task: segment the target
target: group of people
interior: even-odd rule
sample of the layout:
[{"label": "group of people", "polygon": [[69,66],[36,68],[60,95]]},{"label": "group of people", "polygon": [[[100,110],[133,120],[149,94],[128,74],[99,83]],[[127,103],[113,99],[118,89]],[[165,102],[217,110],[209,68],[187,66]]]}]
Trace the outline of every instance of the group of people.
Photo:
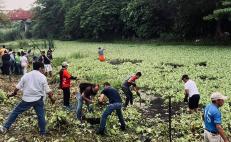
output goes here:
[{"label": "group of people", "polygon": [[[0,126],[0,132],[4,133],[7,132],[18,116],[19,115],[32,107],[34,108],[38,118],[38,122],[40,134],[45,136],[46,132],[45,126],[46,126],[45,116],[44,101],[47,95],[50,99],[52,103],[55,103],[55,99],[52,92],[47,82],[46,75],[51,74],[52,69],[50,64],[52,58],[45,55],[45,52],[41,52],[41,56],[33,64],[33,71],[23,75],[12,94],[8,95],[8,97],[12,97],[16,95],[19,90],[23,91],[22,101],[18,104],[10,114],[2,126]],[[107,118],[114,110],[119,119],[121,131],[126,129],[126,124],[123,117],[122,108],[126,108],[129,104],[133,105],[133,91],[135,91],[139,97],[139,89],[136,84],[136,80],[142,76],[141,72],[138,72],[126,79],[122,84],[121,88],[124,93],[126,98],[124,103],[123,103],[120,95],[116,89],[111,86],[109,82],[105,82],[103,85],[103,89],[98,98],[99,103],[105,103],[105,97],[108,97],[109,102],[101,117],[100,126],[97,133],[103,135],[105,132]],[[205,141],[210,142],[230,142],[225,134],[223,127],[222,129],[221,113],[219,109],[224,103],[227,97],[218,92],[211,93],[211,103],[206,106],[203,113],[203,118],[205,126],[205,133],[204,137]],[[99,84],[87,83],[80,83],[78,87],[79,87],[79,91],[76,95],[77,100],[76,113],[76,117],[79,121],[83,122],[83,113],[82,109],[84,104],[86,105],[89,112],[93,111],[92,105],[90,105],[94,103],[94,97],[98,94],[100,86]],[[200,94],[196,85],[194,81],[190,79],[188,75],[183,75],[181,79],[184,83],[185,97],[184,101],[189,103],[188,105],[190,112],[197,112],[199,106]],[[71,108],[70,101],[70,94],[71,80],[75,80],[79,78],[71,75],[68,71],[68,63],[63,61],[62,67],[59,73],[60,79],[60,83],[59,87],[63,92],[63,106],[69,110],[73,109]],[[52,53],[52,50],[48,52]]]},{"label": "group of people", "polygon": [[[38,119],[39,130],[41,135],[46,135],[45,125],[46,126],[45,116],[44,101],[47,95],[50,99],[52,103],[55,103],[55,99],[53,95],[52,91],[49,86],[45,74],[45,65],[41,62],[33,62],[33,71],[30,72],[23,75],[12,94],[8,94],[8,98],[15,96],[19,90],[23,91],[22,101],[18,104],[10,114],[2,126],[0,126],[0,132],[6,133],[19,115],[32,107],[34,108],[37,115]],[[115,110],[121,125],[121,130],[125,130],[126,126],[121,109],[123,108],[122,100],[117,90],[111,87],[110,83],[106,82],[103,85],[104,88],[98,99],[102,104],[107,96],[109,103],[103,113],[100,124],[100,127],[97,133],[103,135],[105,131],[107,117]],[[83,104],[87,105],[89,111],[93,111],[93,108],[89,106],[94,102],[93,98],[98,92],[100,87],[99,84],[85,83],[81,83],[79,86],[79,93],[77,93],[77,102],[78,100],[76,111],[76,118],[82,122],[83,116],[82,110]],[[60,71],[60,87],[63,91],[63,104],[66,108],[70,108],[70,83],[71,79],[77,79],[77,77],[72,76],[67,70],[68,65],[66,61],[62,63],[62,68]],[[125,85],[128,92],[128,87],[132,85],[136,87],[135,80],[141,76],[140,71],[126,81],[123,85]],[[128,97],[126,102],[124,106],[127,107],[129,100],[132,105],[133,99],[132,94],[130,89],[129,95],[126,91]]]},{"label": "group of people", "polygon": [[[100,134],[104,134],[104,131],[107,117],[111,114],[112,111],[116,110],[116,114],[118,115],[122,130],[125,130],[125,124],[121,110],[122,106],[127,107],[129,103],[133,105],[133,97],[131,85],[132,86],[134,87],[136,92],[138,92],[138,88],[136,85],[135,81],[142,75],[141,72],[138,72],[130,77],[123,83],[122,88],[126,96],[126,101],[124,105],[122,105],[122,100],[117,90],[111,87],[110,83],[106,82],[104,84],[104,89],[101,93],[100,97],[99,98],[99,102],[103,103],[104,97],[106,96],[109,100],[109,104],[106,109],[102,115],[100,126],[98,133]],[[98,93],[100,87],[99,84],[85,83],[80,83],[79,86],[79,91],[76,95],[77,101],[76,114],[76,118],[82,122],[83,117],[82,110],[83,104],[85,103],[89,112],[93,112],[93,108],[90,106],[92,105],[94,96]],[[62,68],[59,73],[60,77],[60,83],[59,88],[63,90],[63,104],[66,109],[71,110],[72,108],[70,104],[70,92],[71,80],[75,80],[78,78],[74,76],[73,76],[68,72],[67,67],[68,69],[68,65],[67,61],[62,63]]]},{"label": "group of people", "polygon": [[[205,142],[229,142],[228,138],[225,134],[224,130],[222,126],[222,120],[221,113],[219,109],[221,107],[224,105],[224,100],[225,100],[229,97],[225,96],[219,92],[213,92],[210,97],[211,101],[211,103],[206,106],[203,111],[203,115],[202,117],[204,121],[204,138]],[[197,87],[195,82],[194,81],[190,79],[188,75],[183,75],[182,78],[181,78],[184,83],[185,95],[184,101],[189,103],[188,104],[188,105],[190,113],[194,112],[198,112],[198,107],[200,98],[200,94]]]},{"label": "group of people", "polygon": [[17,52],[16,52],[11,49],[6,49],[4,44],[0,49],[0,63],[1,71],[3,75],[8,75],[12,74],[21,75],[25,74],[27,72],[27,68],[29,64],[28,61],[28,52],[21,51]]},{"label": "group of people", "polygon": [[[28,67],[30,67],[29,65],[31,54],[31,50],[25,51],[22,49],[21,49],[17,52],[16,52],[11,49],[7,49],[4,44],[1,48],[0,46],[0,65],[1,73],[4,75],[9,75],[13,74],[18,75],[23,75],[28,72]],[[41,51],[41,55],[38,57],[34,55],[33,56],[32,63],[39,61],[39,62],[44,63],[45,67],[45,73],[46,77],[48,75],[52,76],[52,69],[51,65],[52,55],[53,50],[50,47],[47,52],[47,55],[45,55],[45,51]]]}]

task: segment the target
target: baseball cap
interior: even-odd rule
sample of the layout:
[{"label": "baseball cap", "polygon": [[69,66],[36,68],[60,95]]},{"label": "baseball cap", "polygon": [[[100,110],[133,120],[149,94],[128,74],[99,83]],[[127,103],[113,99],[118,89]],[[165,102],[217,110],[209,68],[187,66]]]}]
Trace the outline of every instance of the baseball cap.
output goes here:
[{"label": "baseball cap", "polygon": [[66,62],[63,62],[62,65],[64,67],[68,66],[70,65]]},{"label": "baseball cap", "polygon": [[224,100],[228,99],[228,97],[223,95],[219,92],[215,92],[211,94],[211,100],[218,100],[219,99]]}]

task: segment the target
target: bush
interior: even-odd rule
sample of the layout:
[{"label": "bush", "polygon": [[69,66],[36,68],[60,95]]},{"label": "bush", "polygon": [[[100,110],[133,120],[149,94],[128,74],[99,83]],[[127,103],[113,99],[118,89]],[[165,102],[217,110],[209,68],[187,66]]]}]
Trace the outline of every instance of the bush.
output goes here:
[{"label": "bush", "polygon": [[173,33],[161,33],[159,39],[161,41],[168,41],[166,42],[173,41],[178,41],[179,39],[179,37]]},{"label": "bush", "polygon": [[24,40],[20,40],[17,42],[17,46],[20,48],[29,47],[29,45],[28,41]]},{"label": "bush", "polygon": [[0,42],[10,41],[15,40],[18,38],[19,34],[17,30],[18,29],[12,28],[8,28],[10,29],[0,29]]}]

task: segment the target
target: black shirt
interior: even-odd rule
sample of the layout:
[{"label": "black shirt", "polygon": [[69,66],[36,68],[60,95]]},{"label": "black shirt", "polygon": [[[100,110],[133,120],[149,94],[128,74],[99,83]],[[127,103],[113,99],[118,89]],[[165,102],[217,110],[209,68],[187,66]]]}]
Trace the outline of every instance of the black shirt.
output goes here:
[{"label": "black shirt", "polygon": [[2,62],[5,63],[6,63],[10,62],[10,55],[8,54],[4,54],[2,57]]},{"label": "black shirt", "polygon": [[44,54],[43,58],[44,56],[44,64],[51,64],[51,63],[50,59],[46,56]]},{"label": "black shirt", "polygon": [[41,55],[39,58],[39,62],[46,64],[50,64],[51,63],[50,59],[46,56],[45,55]]},{"label": "black shirt", "polygon": [[105,89],[100,93],[103,94],[109,99],[109,103],[111,104],[116,103],[122,103],[122,100],[117,90],[111,87]]}]

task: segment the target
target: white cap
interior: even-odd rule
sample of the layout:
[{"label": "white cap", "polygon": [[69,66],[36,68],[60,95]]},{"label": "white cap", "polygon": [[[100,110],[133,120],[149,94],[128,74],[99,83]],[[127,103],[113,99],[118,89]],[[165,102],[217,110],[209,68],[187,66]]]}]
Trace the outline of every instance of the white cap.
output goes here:
[{"label": "white cap", "polygon": [[63,62],[62,65],[64,67],[66,67],[70,65],[66,62]]},{"label": "white cap", "polygon": [[215,92],[211,94],[211,99],[212,101],[217,100],[219,99],[224,100],[228,99],[228,97],[223,95],[219,92]]}]

